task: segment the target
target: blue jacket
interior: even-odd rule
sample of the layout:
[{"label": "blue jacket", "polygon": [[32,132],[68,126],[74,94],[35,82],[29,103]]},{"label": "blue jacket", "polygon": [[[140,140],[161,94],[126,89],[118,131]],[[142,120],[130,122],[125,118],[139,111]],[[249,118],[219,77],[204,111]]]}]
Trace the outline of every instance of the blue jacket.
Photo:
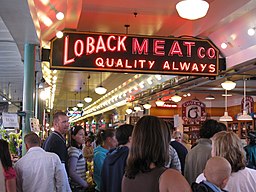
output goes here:
[{"label": "blue jacket", "polygon": [[123,147],[117,147],[116,149],[110,150],[105,159],[103,165],[101,175],[102,180],[101,187],[101,192],[121,192],[121,185],[123,176],[125,171],[126,161],[128,156],[129,150],[129,148],[125,146],[121,146]]}]

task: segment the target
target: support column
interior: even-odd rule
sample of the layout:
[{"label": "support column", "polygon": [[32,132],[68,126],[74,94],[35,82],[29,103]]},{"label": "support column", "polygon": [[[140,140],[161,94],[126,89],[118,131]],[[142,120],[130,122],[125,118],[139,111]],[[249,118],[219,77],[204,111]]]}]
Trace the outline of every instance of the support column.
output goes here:
[{"label": "support column", "polygon": [[23,120],[22,127],[22,141],[23,139],[22,148],[22,155],[26,154],[26,150],[24,140],[24,136],[31,131],[30,126],[30,118],[33,118],[34,114],[33,100],[33,96],[35,84],[35,45],[31,44],[25,44],[24,51],[24,76],[23,95],[23,109],[26,113],[26,114]]}]

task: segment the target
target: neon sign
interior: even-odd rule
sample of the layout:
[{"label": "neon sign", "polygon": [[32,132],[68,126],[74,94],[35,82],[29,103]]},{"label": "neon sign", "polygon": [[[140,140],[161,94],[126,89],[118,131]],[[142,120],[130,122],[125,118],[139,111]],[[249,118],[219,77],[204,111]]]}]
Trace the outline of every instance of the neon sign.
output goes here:
[{"label": "neon sign", "polygon": [[219,63],[219,51],[209,40],[189,38],[171,38],[144,36],[135,36],[119,34],[78,33],[71,32],[69,33],[64,33],[64,37],[60,39],[55,38],[52,42],[51,53],[51,69],[64,69],[79,70],[102,71],[120,72],[143,73],[193,75],[215,76],[218,75]]}]

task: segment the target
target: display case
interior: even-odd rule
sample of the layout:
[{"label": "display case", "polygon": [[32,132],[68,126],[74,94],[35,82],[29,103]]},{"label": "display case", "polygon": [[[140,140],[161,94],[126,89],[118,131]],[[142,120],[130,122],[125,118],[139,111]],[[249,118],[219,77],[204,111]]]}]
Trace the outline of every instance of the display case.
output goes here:
[{"label": "display case", "polygon": [[256,120],[249,120],[247,121],[238,121],[228,122],[228,131],[232,131],[236,133],[241,139],[245,139],[246,138],[249,131],[251,131],[255,130],[255,123],[254,121]]},{"label": "display case", "polygon": [[189,139],[192,146],[199,138],[199,130],[201,126],[201,124],[183,124],[183,133],[189,135]]}]

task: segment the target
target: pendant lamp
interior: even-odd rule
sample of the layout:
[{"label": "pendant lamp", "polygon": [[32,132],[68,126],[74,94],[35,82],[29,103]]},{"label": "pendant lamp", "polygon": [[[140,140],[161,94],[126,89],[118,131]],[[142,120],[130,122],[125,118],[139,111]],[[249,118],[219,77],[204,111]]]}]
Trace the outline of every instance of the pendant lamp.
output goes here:
[{"label": "pendant lamp", "polygon": [[102,86],[102,71],[100,76],[101,76],[100,82],[101,80],[100,86],[99,86],[95,88],[95,92],[100,95],[102,95],[106,93],[107,91],[107,89]]},{"label": "pendant lamp", "polygon": [[185,18],[183,19],[194,20],[204,17],[206,15],[209,8],[209,5],[207,1],[201,0],[183,0],[176,4],[176,9],[180,17]]},{"label": "pendant lamp", "polygon": [[226,82],[221,83],[222,88],[226,90],[231,90],[235,88],[236,84],[235,82],[228,80],[224,81]]},{"label": "pendant lamp", "polygon": [[134,111],[130,108],[128,108],[127,110],[126,108],[126,113],[129,114],[130,114]]},{"label": "pendant lamp", "polygon": [[175,94],[175,95],[171,97],[171,100],[177,103],[177,102],[181,101],[182,97],[177,94]]},{"label": "pendant lamp", "polygon": [[137,112],[142,110],[140,106],[141,105],[136,104],[138,105],[135,105],[134,110]]},{"label": "pendant lamp", "polygon": [[77,107],[81,108],[85,105],[81,102],[81,87],[80,88],[80,102],[78,104],[77,102]]},{"label": "pendant lamp", "polygon": [[146,103],[142,106],[146,109],[150,109],[151,108],[151,104],[149,104],[148,102]]},{"label": "pendant lamp", "polygon": [[[225,109],[224,116],[220,117],[219,121],[233,121],[233,118],[232,117],[228,115],[227,106],[227,96],[225,96]],[[227,95],[227,89],[225,89],[225,95]]]},{"label": "pendant lamp", "polygon": [[162,98],[158,99],[159,100],[155,101],[156,106],[160,107],[163,106],[164,106],[165,102],[162,100],[160,99]]},{"label": "pendant lamp", "polygon": [[87,97],[84,98],[84,100],[86,103],[90,103],[92,100],[92,99],[89,95],[89,83],[90,75],[88,75],[87,89],[88,95],[87,93]]},{"label": "pendant lamp", "polygon": [[252,117],[249,115],[248,114],[246,110],[246,80],[244,80],[244,89],[243,104],[243,111],[242,115],[238,116],[237,119],[238,120],[252,120]]},{"label": "pendant lamp", "polygon": [[204,98],[207,100],[214,100],[216,98],[212,95],[209,95]]}]

